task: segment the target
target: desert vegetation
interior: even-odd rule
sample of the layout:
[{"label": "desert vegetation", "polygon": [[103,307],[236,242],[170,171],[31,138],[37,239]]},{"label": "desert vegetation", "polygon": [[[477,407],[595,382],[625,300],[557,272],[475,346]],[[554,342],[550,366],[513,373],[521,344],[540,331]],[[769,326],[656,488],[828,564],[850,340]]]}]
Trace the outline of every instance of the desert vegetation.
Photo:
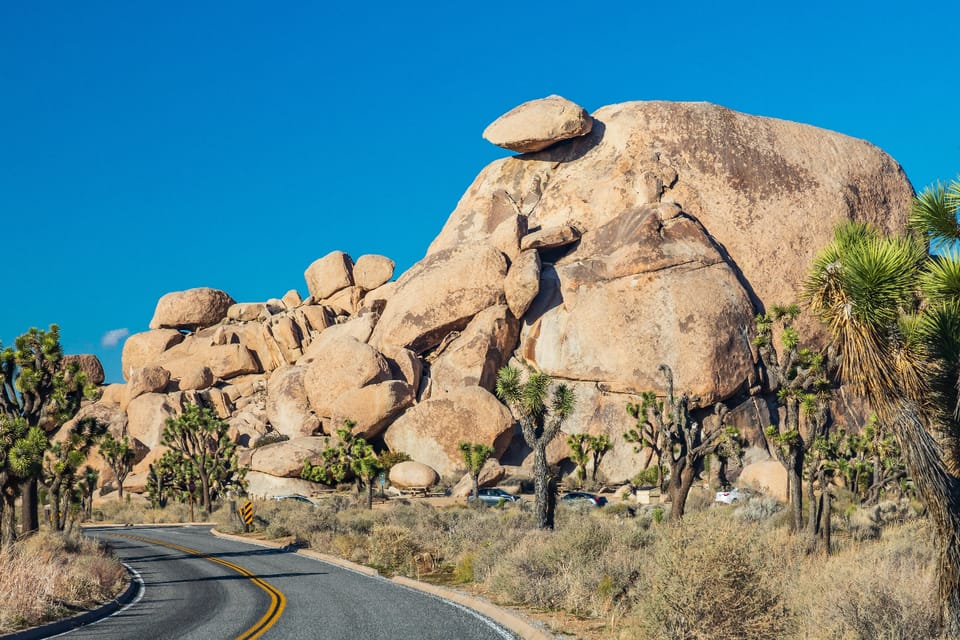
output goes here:
[{"label": "desert vegetation", "polygon": [[[712,506],[711,496],[695,488],[687,503],[687,515],[677,524],[662,516],[662,508],[642,508],[632,518],[625,502],[587,511],[558,506],[554,530],[537,529],[533,510],[514,507],[475,509],[462,504],[438,508],[421,501],[400,501],[390,509],[368,511],[358,499],[342,495],[323,499],[319,508],[291,501],[257,503],[257,535],[284,539],[300,546],[321,549],[373,567],[388,575],[398,574],[474,591],[504,605],[518,606],[533,616],[563,611],[563,618],[552,618],[556,631],[586,637],[628,639],[671,638],[937,638],[936,570],[937,554],[933,528],[915,503],[889,501],[874,510],[859,509],[851,496],[833,505],[839,510],[831,557],[809,554],[801,539],[790,533],[792,514],[774,499],[757,496],[738,506]],[[226,511],[214,514],[223,530],[241,530]]]},{"label": "desert vegetation", "polygon": [[122,565],[95,542],[75,534],[71,535],[41,530],[41,532],[13,546],[0,549],[0,634],[35,625],[65,616],[101,603],[115,596],[125,585],[126,572]]}]

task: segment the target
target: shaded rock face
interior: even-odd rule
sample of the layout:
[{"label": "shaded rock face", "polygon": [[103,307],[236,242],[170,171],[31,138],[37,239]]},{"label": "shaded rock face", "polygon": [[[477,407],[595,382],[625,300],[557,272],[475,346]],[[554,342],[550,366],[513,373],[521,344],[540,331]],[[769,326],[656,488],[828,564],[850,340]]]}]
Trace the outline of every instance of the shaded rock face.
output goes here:
[{"label": "shaded rock face", "polygon": [[97,356],[92,354],[81,354],[77,355],[64,355],[61,361],[61,365],[65,367],[76,365],[80,371],[84,373],[89,384],[99,385],[103,383],[105,379],[105,374],[102,364]]},{"label": "shaded rock face", "polygon": [[[513,474],[529,475],[530,455],[508,410],[492,395],[496,372],[505,363],[539,369],[566,383],[574,391],[577,406],[548,452],[550,461],[567,467],[566,433],[608,434],[614,446],[600,464],[599,477],[615,482],[633,477],[649,460],[649,452],[637,452],[622,436],[635,424],[624,408],[644,391],[665,392],[657,367],[664,362],[673,369],[677,392],[690,394],[695,420],[706,419],[715,400],[729,405],[728,420],[752,441],[750,464],[766,457],[762,430],[777,419],[776,405],[760,395],[752,343],[755,314],[771,305],[794,302],[813,255],[831,239],[835,224],[852,218],[895,231],[903,226],[913,190],[895,161],[868,143],[803,125],[741,114],[713,105],[637,101],[603,108],[582,120],[590,126],[567,129],[546,117],[548,100],[516,110],[510,117],[525,154],[494,161],[475,179],[422,259],[395,280],[389,258],[331,252],[307,267],[308,298],[285,285],[266,301],[235,304],[226,294],[178,292],[160,301],[152,330],[129,337],[122,352],[125,384],[106,387],[101,400],[85,409],[138,440],[139,472],[164,452],[158,441],[165,419],[179,414],[186,403],[204,403],[227,421],[246,461],[254,461],[253,444],[265,434],[278,431],[295,439],[332,432],[349,418],[357,433],[446,475],[462,471],[459,441],[490,444]],[[276,448],[273,461],[258,453],[257,469],[248,475],[253,495],[311,490],[296,477],[302,451],[290,445]],[[859,425],[858,408],[835,418]],[[566,133],[531,134],[540,125]]]}]

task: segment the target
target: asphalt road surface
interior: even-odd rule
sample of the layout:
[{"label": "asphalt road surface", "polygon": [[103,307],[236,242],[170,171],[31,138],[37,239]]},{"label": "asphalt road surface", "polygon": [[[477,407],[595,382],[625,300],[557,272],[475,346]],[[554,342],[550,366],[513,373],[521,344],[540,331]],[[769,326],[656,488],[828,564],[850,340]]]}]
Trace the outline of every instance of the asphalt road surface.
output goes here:
[{"label": "asphalt road surface", "polygon": [[123,561],[137,571],[144,585],[140,599],[110,617],[65,634],[70,639],[88,638],[125,640],[176,639],[305,639],[504,640],[516,637],[494,623],[462,607],[395,584],[383,578],[371,577],[296,554],[212,537],[206,527],[107,527],[86,529],[87,535],[107,541]]}]

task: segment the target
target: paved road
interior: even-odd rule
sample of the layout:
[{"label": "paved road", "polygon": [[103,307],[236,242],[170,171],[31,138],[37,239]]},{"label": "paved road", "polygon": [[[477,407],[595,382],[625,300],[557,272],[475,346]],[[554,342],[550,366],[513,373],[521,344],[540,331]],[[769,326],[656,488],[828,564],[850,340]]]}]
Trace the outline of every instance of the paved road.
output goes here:
[{"label": "paved road", "polygon": [[111,617],[65,635],[71,639],[197,639],[233,638],[242,639],[377,639],[474,640],[509,639],[515,637],[488,620],[462,608],[380,578],[374,578],[296,554],[215,538],[203,527],[88,528],[86,534],[109,542],[121,559],[140,573],[145,587],[140,600]]}]

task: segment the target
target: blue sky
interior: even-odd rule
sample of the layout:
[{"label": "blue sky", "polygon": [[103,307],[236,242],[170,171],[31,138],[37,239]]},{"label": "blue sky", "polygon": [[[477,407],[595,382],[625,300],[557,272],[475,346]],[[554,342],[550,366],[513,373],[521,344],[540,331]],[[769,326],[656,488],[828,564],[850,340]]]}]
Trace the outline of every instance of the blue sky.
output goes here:
[{"label": "blue sky", "polygon": [[223,288],[239,301],[265,300],[295,288],[306,294],[303,270],[331,250],[389,255],[402,271],[420,258],[469,183],[485,164],[508,153],[481,140],[487,123],[520,102],[557,93],[591,109],[626,100],[706,100],[742,111],[812,124],[872,141],[901,162],[916,188],[960,174],[959,84],[954,78],[960,57],[951,34],[960,20],[958,3],[810,2],[795,7],[771,2],[602,3],[593,7],[583,2],[388,3],[252,2],[31,2],[0,2],[0,211],[3,264],[0,340],[6,345],[30,327],[59,323],[67,351],[98,353],[111,380],[119,380],[122,335],[146,330],[157,299],[166,292],[200,286]]}]

